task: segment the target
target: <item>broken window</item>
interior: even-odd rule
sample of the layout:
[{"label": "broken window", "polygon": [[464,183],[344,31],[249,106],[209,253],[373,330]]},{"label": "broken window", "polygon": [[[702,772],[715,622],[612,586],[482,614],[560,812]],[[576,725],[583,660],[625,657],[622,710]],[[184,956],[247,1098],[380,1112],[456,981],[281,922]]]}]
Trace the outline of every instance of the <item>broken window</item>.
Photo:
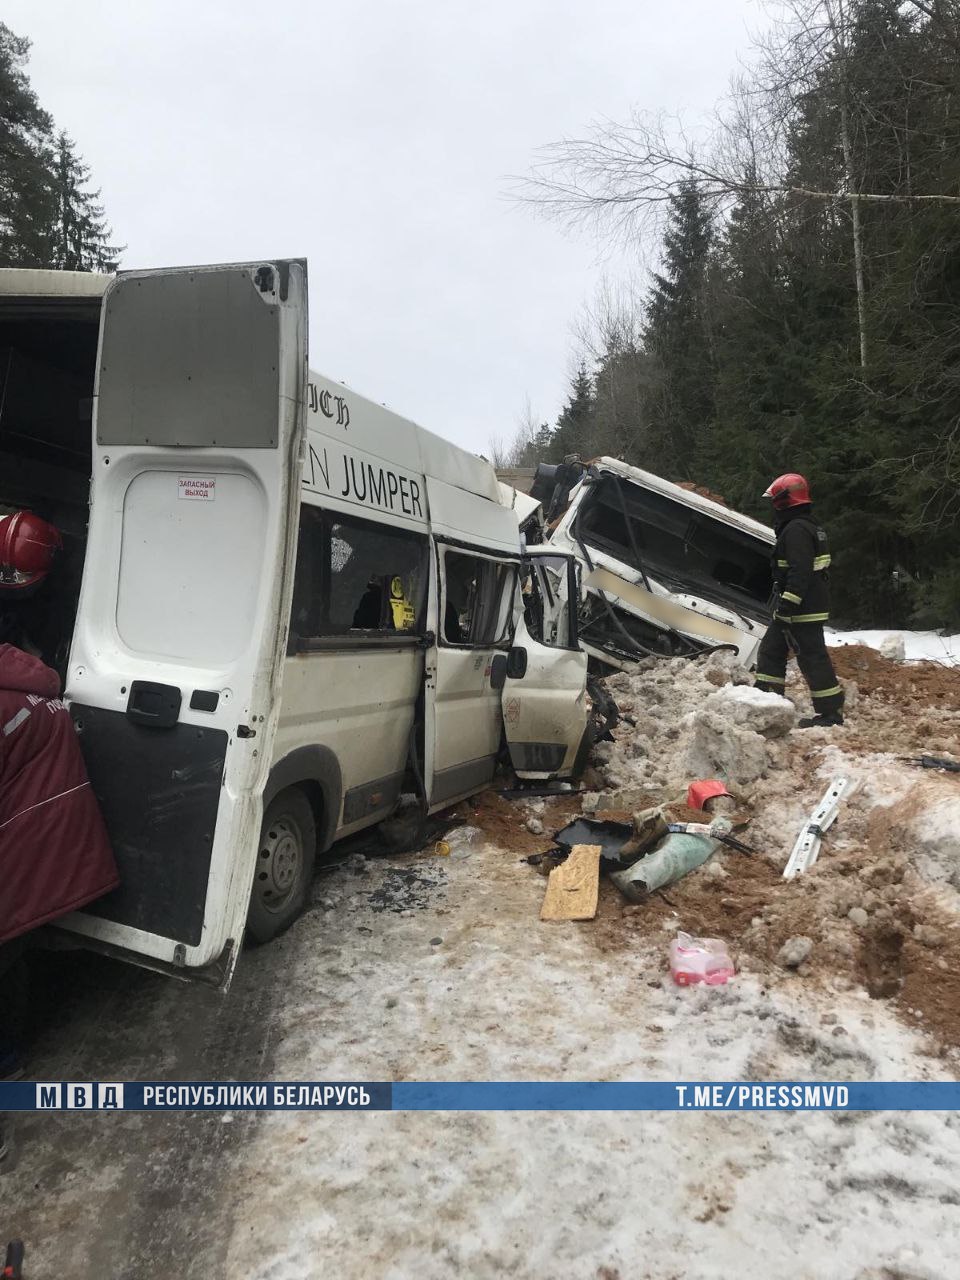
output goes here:
[{"label": "broken window", "polygon": [[516,584],[516,565],[446,548],[443,553],[444,577],[443,613],[443,639],[450,645],[477,647],[503,647],[510,641],[513,625],[513,606]]},{"label": "broken window", "polygon": [[372,638],[422,635],[427,591],[428,543],[424,536],[383,524],[347,517],[306,505],[302,506],[291,630],[293,649],[307,647],[311,641],[331,637]]},{"label": "broken window", "polygon": [[636,569],[646,571],[667,586],[711,598],[764,606],[771,590],[771,574],[768,548],[759,546],[756,537],[681,502],[609,474],[602,477],[585,501],[579,518],[579,535],[586,544]]},{"label": "broken window", "polygon": [[550,647],[577,649],[577,607],[578,593],[575,562],[563,556],[536,555],[525,565],[522,589],[526,624],[531,637]]}]

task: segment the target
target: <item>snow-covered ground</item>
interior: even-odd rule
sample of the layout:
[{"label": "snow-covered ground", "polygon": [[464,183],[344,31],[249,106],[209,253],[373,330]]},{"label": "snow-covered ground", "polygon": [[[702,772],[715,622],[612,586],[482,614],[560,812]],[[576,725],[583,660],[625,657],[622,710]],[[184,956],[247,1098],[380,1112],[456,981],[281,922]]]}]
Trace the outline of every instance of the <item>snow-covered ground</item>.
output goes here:
[{"label": "snow-covered ground", "polygon": [[[225,1183],[235,1219],[226,1274],[239,1275],[250,1258],[270,1255],[274,1280],[333,1274],[352,1279],[529,1278],[751,1280],[898,1275],[948,1278],[956,1266],[950,1228],[960,1203],[960,1125],[954,1115],[828,1115],[531,1114],[318,1116],[276,1113],[267,1116]],[[413,914],[371,913],[370,897],[399,873],[374,862],[363,876],[337,875],[329,914],[303,923],[291,961],[273,1065],[278,1078],[467,1079],[859,1079],[940,1078],[920,1041],[866,994],[808,988],[802,977],[742,975],[725,989],[679,989],[666,974],[668,930],[652,941],[620,934],[620,899],[606,884],[600,920],[585,924],[541,923],[537,917],[545,881],[505,849],[480,842],[467,859],[415,862],[434,883]]]},{"label": "snow-covered ground", "polygon": [[[462,1276],[477,1280],[669,1280],[883,1280],[952,1280],[960,1179],[960,1122],[950,1114],[434,1114],[36,1115],[20,1121],[20,1166],[0,1183],[0,1229],[25,1235],[34,1275],[148,1280],[173,1265],[184,1280],[230,1280],[260,1271],[277,1280],[444,1280]],[[308,914],[276,945],[244,954],[236,986],[227,999],[95,961],[107,984],[69,999],[34,1060],[43,1078],[344,1079],[938,1079],[946,1069],[883,1002],[800,975],[763,972],[736,947],[743,972],[725,989],[677,989],[666,971],[670,929],[634,932],[611,885],[602,885],[600,917],[585,924],[543,923],[537,918],[546,881],[512,851],[479,836],[453,842],[456,856],[379,858],[321,873]],[[83,980],[82,962],[58,969],[58,986]]]},{"label": "snow-covered ground", "polygon": [[891,638],[903,639],[906,659],[911,661],[926,660],[955,665],[960,661],[960,635],[945,636],[936,631],[876,630],[846,631],[828,630],[828,644],[836,645],[864,644],[879,651],[885,642]]}]

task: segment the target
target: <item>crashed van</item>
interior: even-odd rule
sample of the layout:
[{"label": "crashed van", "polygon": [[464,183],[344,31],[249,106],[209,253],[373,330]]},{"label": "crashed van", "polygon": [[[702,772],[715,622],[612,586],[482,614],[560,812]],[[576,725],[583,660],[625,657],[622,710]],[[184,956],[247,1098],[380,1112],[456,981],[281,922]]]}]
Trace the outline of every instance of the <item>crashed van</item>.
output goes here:
[{"label": "crashed van", "polygon": [[573,485],[553,487],[555,469],[541,468],[538,475],[539,492],[552,494],[546,505],[549,544],[581,562],[584,595],[580,618],[580,642],[587,653],[604,668],[624,669],[643,656],[690,656],[715,648],[735,649],[743,665],[751,666],[770,615],[768,605],[772,591],[771,554],[776,539],[772,529],[709,498],[617,460],[602,456],[585,467],[577,466]]},{"label": "crashed van", "polygon": [[58,669],[120,872],[120,888],[57,925],[83,944],[178,976],[228,984],[245,932],[264,942],[285,928],[302,909],[315,857],[337,840],[391,817],[405,796],[424,814],[449,806],[488,785],[505,748],[522,778],[569,778],[583,761],[587,726],[586,657],[578,643],[576,555],[551,546],[522,555],[517,502],[485,461],[308,369],[307,271],[304,261],[279,260],[104,276],[48,272],[0,271],[0,511],[29,508],[59,527],[65,548],[48,596],[41,652]]}]

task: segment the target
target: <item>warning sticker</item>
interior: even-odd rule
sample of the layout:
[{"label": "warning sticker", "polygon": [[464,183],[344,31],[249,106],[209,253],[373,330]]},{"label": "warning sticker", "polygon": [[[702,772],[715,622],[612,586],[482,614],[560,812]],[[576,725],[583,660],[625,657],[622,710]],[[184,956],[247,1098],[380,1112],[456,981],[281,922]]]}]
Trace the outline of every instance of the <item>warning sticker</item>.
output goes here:
[{"label": "warning sticker", "polygon": [[216,478],[191,475],[186,476],[180,475],[178,479],[178,499],[214,501],[216,489]]}]

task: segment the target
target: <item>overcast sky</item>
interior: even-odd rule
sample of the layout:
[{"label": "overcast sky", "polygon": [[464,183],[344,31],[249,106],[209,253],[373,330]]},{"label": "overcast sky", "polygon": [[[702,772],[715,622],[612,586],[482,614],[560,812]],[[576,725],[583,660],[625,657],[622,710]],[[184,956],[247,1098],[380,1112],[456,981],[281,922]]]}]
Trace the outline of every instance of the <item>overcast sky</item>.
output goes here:
[{"label": "overcast sky", "polygon": [[476,451],[485,451],[491,436],[511,437],[528,398],[539,419],[554,419],[565,398],[571,366],[572,325],[604,272],[615,277],[624,265],[601,261],[592,240],[567,236],[504,199],[505,176],[526,170],[537,146],[577,132],[596,117],[623,118],[632,105],[698,115],[714,104],[763,15],[757,0],[140,0],[5,0],[3,21],[34,42],[28,71],[42,103],[72,136],[90,166],[130,268],[290,256],[309,258],[311,366]]}]

